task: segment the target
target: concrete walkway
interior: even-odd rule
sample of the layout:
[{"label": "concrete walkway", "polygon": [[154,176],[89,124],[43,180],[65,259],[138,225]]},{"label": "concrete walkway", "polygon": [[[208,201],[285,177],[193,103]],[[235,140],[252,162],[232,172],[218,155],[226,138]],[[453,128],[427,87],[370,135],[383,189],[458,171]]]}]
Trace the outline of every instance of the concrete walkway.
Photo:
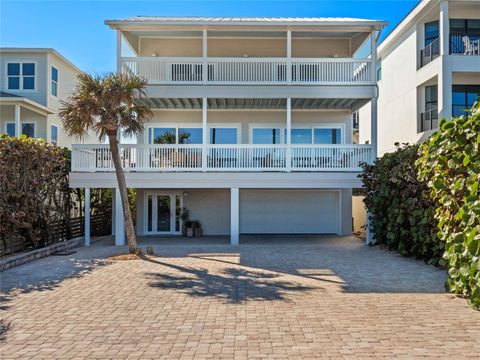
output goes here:
[{"label": "concrete walkway", "polygon": [[418,358],[422,357],[477,358],[480,351],[480,313],[469,308],[466,302],[443,292],[445,273],[431,266],[379,249],[369,248],[356,238],[304,236],[251,236],[241,238],[241,247],[230,247],[226,238],[142,238],[141,246],[153,245],[158,256],[149,260],[109,261],[104,258],[127,250],[111,246],[112,240],[103,241],[69,256],[54,256],[2,272],[2,318],[9,327],[0,341],[1,359],[26,358],[113,358],[170,359],[235,358],[239,359],[272,358]]}]

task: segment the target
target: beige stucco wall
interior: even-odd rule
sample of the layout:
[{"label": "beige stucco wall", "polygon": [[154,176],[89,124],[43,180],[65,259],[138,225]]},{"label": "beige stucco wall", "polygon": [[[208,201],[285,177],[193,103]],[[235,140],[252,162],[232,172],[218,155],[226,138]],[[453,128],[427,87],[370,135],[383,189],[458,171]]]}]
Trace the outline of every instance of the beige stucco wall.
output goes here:
[{"label": "beige stucco wall", "polygon": [[[246,55],[249,57],[287,57],[287,47],[286,38],[210,38],[208,41],[208,56],[213,57],[242,57]],[[139,56],[151,56],[155,54],[160,57],[202,57],[202,38],[140,38],[140,51]],[[347,57],[351,55],[350,40],[338,38],[334,39],[322,38],[294,38],[292,41],[292,57]]]},{"label": "beige stucco wall", "polygon": [[[250,142],[251,127],[254,125],[275,125],[281,127],[286,127],[286,114],[285,110],[273,111],[259,111],[249,110],[221,111],[213,110],[208,112],[208,125],[212,126],[216,125],[235,126],[240,129],[240,143],[246,144]],[[349,111],[292,111],[292,127],[309,127],[317,125],[340,124],[344,126],[344,131],[345,143],[351,143],[351,117]],[[197,126],[201,127],[202,121],[202,115],[201,111],[167,110],[154,111],[154,116],[150,122],[146,125],[146,129],[143,135],[138,138],[139,143],[147,143],[148,127],[165,127],[173,125]]]}]

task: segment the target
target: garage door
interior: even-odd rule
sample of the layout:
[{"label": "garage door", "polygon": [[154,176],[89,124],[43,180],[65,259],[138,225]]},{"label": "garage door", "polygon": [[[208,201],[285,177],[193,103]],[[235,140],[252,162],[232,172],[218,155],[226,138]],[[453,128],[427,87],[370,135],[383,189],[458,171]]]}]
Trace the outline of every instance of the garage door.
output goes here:
[{"label": "garage door", "polygon": [[240,194],[240,232],[246,234],[327,234],[335,234],[339,232],[339,193],[335,191],[301,190],[253,190],[241,189]]}]

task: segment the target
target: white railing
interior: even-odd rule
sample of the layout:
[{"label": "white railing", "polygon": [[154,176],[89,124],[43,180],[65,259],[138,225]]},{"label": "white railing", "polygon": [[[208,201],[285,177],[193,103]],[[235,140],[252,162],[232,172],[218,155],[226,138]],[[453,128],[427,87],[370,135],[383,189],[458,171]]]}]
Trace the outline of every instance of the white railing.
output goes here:
[{"label": "white railing", "polygon": [[[225,145],[165,145],[121,144],[119,148],[122,166],[126,172],[161,172],[222,171],[361,171],[360,164],[363,162],[370,163],[372,156],[370,145],[293,145],[289,147],[285,145],[257,145],[247,144]],[[102,144],[98,145],[72,145],[72,172],[113,172],[114,168],[109,145]]]},{"label": "white railing", "polygon": [[[262,85],[275,84],[332,85],[357,84],[357,85],[372,84],[373,78],[370,59],[344,58],[291,58],[291,71],[287,73],[288,58],[207,58],[204,68],[203,58],[191,58],[130,57],[121,59],[122,71],[134,73],[143,77],[151,84],[234,84],[245,85],[258,84]],[[207,74],[203,73],[205,68]]]}]

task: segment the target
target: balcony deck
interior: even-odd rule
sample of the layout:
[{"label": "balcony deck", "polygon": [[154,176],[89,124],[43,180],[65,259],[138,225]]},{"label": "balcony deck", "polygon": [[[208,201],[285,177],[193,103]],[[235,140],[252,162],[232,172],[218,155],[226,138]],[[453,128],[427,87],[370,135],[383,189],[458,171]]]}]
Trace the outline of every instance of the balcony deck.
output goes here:
[{"label": "balcony deck", "polygon": [[183,57],[179,58],[169,57],[121,57],[121,70],[126,73],[134,73],[146,79],[150,85],[270,85],[374,85],[374,78],[371,65],[371,59],[344,58],[221,58]]},{"label": "balcony deck", "polygon": [[[370,145],[356,145],[352,144],[340,145],[259,145],[246,144],[224,145],[193,145],[121,144],[119,147],[123,169],[127,172],[314,172],[337,171],[356,172],[361,171],[361,163],[369,163],[372,158],[372,150]],[[114,168],[109,145],[72,145],[72,172],[113,172]]]}]

